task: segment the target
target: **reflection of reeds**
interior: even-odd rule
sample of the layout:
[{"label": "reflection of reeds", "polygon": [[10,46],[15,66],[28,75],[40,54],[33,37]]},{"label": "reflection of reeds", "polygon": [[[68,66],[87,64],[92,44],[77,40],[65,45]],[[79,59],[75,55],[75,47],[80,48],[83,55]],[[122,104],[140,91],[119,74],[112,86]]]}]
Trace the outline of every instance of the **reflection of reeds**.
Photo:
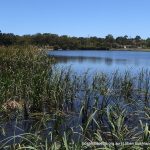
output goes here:
[{"label": "reflection of reeds", "polygon": [[[133,76],[129,71],[121,75],[118,70],[112,75],[108,75],[104,73],[100,73],[93,76],[88,74],[88,72],[81,76],[79,76],[71,71],[72,68],[59,70],[51,68],[52,59],[48,58],[43,51],[36,50],[32,47],[17,48],[10,47],[8,48],[0,48],[0,119],[0,134],[4,136],[4,140],[0,144],[0,148],[17,149],[82,149],[91,148],[95,149],[99,146],[93,145],[87,146],[85,142],[112,142],[114,146],[102,144],[101,149],[115,149],[128,148],[130,147],[123,144],[126,142],[149,142],[150,138],[150,128],[149,121],[150,117],[149,110],[149,106],[150,92],[149,88],[150,74],[148,70],[142,70],[137,76]],[[14,134],[14,136],[5,139],[5,127],[4,123],[8,123],[8,119],[21,121],[26,120],[32,121],[32,122],[27,131],[19,135]],[[19,143],[8,144],[12,141],[17,138],[21,139]],[[138,149],[143,146],[130,145],[132,149]],[[25,114],[19,119],[20,114]],[[74,123],[70,123],[74,119],[75,119]],[[117,145],[118,141],[121,145]]]}]

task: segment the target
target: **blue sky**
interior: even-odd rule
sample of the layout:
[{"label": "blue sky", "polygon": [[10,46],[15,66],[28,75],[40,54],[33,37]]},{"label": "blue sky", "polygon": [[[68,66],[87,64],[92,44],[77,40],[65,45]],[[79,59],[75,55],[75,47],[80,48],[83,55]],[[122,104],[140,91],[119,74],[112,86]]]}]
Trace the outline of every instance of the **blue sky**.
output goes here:
[{"label": "blue sky", "polygon": [[139,35],[144,38],[150,37],[150,0],[0,0],[0,30],[3,32],[9,32],[21,35],[25,34],[46,33],[53,33],[61,35],[78,36],[95,36],[104,37],[108,34],[113,34],[111,35],[118,36],[127,35],[133,37]]}]

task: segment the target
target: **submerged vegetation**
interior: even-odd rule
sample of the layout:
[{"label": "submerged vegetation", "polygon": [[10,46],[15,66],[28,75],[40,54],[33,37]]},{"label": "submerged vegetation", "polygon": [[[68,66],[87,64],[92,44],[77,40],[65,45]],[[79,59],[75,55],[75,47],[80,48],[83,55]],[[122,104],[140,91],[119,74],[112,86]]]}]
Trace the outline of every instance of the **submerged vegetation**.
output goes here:
[{"label": "submerged vegetation", "polygon": [[150,72],[147,70],[142,70],[136,75],[132,75],[131,72],[127,71],[122,75],[119,71],[115,71],[112,75],[101,73],[90,76],[87,71],[84,75],[80,76],[73,72],[72,72],[71,68],[59,70],[52,65],[55,60],[46,56],[46,52],[39,50],[35,47],[30,47],[4,47],[0,48],[0,149],[36,149],[43,150],[47,149],[51,150],[62,149],[116,149],[148,149],[150,145]]}]

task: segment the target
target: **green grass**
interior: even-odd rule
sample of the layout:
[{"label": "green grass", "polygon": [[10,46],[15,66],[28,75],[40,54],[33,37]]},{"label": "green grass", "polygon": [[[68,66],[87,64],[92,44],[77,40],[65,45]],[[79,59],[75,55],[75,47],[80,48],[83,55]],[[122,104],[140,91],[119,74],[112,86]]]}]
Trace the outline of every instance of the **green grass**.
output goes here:
[{"label": "green grass", "polygon": [[[148,149],[149,146],[137,145],[126,145],[126,142],[144,142],[148,144],[150,140],[150,126],[149,122],[150,116],[150,110],[149,106],[150,102],[150,72],[147,70],[143,70],[134,76],[128,71],[121,75],[119,71],[115,71],[111,76],[104,73],[95,74],[94,76],[90,76],[88,72],[81,76],[78,75],[69,69],[54,69],[53,64],[54,60],[46,55],[46,52],[40,50],[34,47],[4,47],[0,49],[0,134],[5,135],[7,131],[3,125],[9,121],[16,120],[19,129],[19,122],[25,119],[34,121],[28,130],[24,134],[16,135],[14,130],[14,134],[12,137],[4,138],[0,143],[0,149],[36,149],[40,150],[51,149],[128,149]],[[4,104],[9,100],[15,100],[19,102],[23,101],[23,109],[4,109]],[[90,145],[90,143],[95,142],[101,143],[102,146]],[[71,120],[70,118],[74,119],[76,117],[75,123],[67,124]],[[48,131],[46,137],[42,135],[44,131]],[[17,143],[15,142],[19,136],[21,142]],[[53,129],[49,130],[51,121],[52,123]],[[9,141],[13,141],[10,145]]]}]

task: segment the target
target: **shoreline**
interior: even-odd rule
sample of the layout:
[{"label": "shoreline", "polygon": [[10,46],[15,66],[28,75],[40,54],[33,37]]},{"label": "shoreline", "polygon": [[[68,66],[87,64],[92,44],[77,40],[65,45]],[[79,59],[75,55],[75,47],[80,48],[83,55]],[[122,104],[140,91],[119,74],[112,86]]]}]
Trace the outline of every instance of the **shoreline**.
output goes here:
[{"label": "shoreline", "polygon": [[150,49],[141,49],[135,48],[131,48],[125,49],[121,48],[119,49],[111,49],[108,51],[127,51],[140,52],[150,52]]},{"label": "shoreline", "polygon": [[[102,50],[101,48],[101,50],[95,49],[89,49],[85,50],[84,48],[84,50],[80,49],[77,49],[73,50],[72,49],[62,50],[64,49],[58,50],[46,49],[47,52],[47,50],[50,51],[125,51],[138,52],[150,52],[150,49],[130,49],[132,48],[126,49],[121,48],[119,49],[111,49],[105,50],[107,49]],[[44,48],[44,50],[45,50],[45,49]]]}]

